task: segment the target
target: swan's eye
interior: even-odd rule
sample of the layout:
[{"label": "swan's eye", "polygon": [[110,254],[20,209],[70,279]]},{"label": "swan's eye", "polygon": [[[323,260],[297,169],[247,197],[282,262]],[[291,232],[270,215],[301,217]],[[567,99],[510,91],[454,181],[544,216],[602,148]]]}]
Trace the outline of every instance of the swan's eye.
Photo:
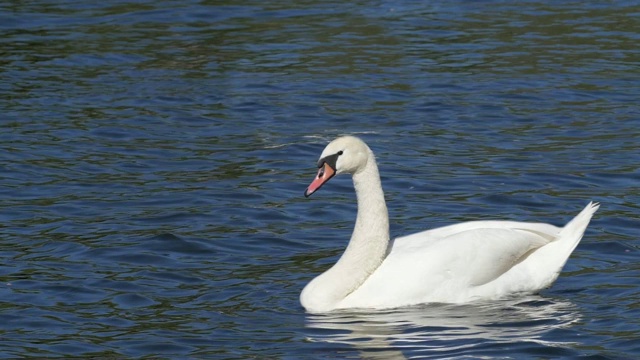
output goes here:
[{"label": "swan's eye", "polygon": [[343,154],[343,153],[342,149],[341,151],[340,151],[336,154],[341,155]]}]

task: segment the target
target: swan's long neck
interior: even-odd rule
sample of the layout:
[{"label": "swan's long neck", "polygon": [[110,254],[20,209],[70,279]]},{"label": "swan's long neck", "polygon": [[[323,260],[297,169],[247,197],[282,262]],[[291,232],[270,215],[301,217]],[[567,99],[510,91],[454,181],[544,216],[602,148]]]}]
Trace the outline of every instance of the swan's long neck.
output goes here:
[{"label": "swan's long neck", "polygon": [[353,180],[357,196],[358,211],[355,227],[350,241],[344,253],[334,266],[316,278],[306,287],[301,295],[301,301],[306,309],[321,311],[330,310],[336,307],[338,303],[359,287],[380,265],[387,255],[389,244],[389,225],[388,214],[378,170],[373,153],[369,149],[369,158],[365,167],[353,175]]},{"label": "swan's long neck", "polygon": [[370,152],[368,162],[364,169],[353,175],[354,186],[356,191],[358,208],[357,218],[352,236],[348,246],[338,264],[345,262],[345,266],[356,267],[360,270],[362,278],[358,286],[379,266],[386,256],[389,243],[389,227],[388,212],[378,170],[373,153]]}]

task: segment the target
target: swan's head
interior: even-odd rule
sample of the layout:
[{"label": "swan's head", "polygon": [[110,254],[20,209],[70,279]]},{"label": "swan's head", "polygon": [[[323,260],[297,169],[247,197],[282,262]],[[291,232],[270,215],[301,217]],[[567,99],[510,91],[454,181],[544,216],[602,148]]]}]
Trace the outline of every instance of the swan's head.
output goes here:
[{"label": "swan's head", "polygon": [[319,159],[317,165],[319,169],[316,177],[306,190],[304,195],[307,197],[314,193],[334,176],[343,173],[354,174],[364,168],[370,156],[371,151],[365,143],[358,138],[351,136],[344,136],[334,140],[326,146]]}]

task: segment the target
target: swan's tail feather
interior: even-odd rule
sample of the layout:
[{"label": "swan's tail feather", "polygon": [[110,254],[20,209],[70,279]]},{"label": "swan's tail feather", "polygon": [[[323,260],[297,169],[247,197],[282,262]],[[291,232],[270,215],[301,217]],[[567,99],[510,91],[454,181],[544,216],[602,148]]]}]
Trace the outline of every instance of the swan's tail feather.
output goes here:
[{"label": "swan's tail feather", "polygon": [[591,201],[580,213],[563,227],[557,235],[555,240],[541,247],[529,257],[532,266],[528,268],[531,283],[528,285],[532,288],[537,290],[548,287],[554,282],[562,270],[568,259],[581,240],[588,225],[593,215],[600,205]]},{"label": "swan's tail feather", "polygon": [[599,203],[590,202],[580,213],[564,226],[558,235],[558,241],[562,242],[566,242],[569,247],[567,257],[570,255],[581,240],[588,225],[593,215],[599,208]]}]

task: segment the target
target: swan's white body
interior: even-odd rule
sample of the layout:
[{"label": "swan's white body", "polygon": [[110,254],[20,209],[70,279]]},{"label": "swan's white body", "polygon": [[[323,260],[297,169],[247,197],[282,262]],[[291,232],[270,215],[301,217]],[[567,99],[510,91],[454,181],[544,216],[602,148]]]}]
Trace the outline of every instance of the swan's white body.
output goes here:
[{"label": "swan's white body", "polygon": [[374,155],[365,143],[355,137],[341,137],[329,143],[320,158],[318,175],[307,191],[307,196],[314,192],[335,174],[351,173],[357,194],[358,212],[355,227],[350,241],[343,255],[334,266],[311,281],[301,293],[300,302],[310,312],[322,312],[347,308],[390,308],[431,302],[460,303],[483,299],[494,299],[517,293],[532,293],[547,287],[555,281],[568,258],[579,242],[598,205],[591,203],[562,229],[549,224],[506,221],[473,221],[430,230],[398,238],[390,243],[388,214]]}]

